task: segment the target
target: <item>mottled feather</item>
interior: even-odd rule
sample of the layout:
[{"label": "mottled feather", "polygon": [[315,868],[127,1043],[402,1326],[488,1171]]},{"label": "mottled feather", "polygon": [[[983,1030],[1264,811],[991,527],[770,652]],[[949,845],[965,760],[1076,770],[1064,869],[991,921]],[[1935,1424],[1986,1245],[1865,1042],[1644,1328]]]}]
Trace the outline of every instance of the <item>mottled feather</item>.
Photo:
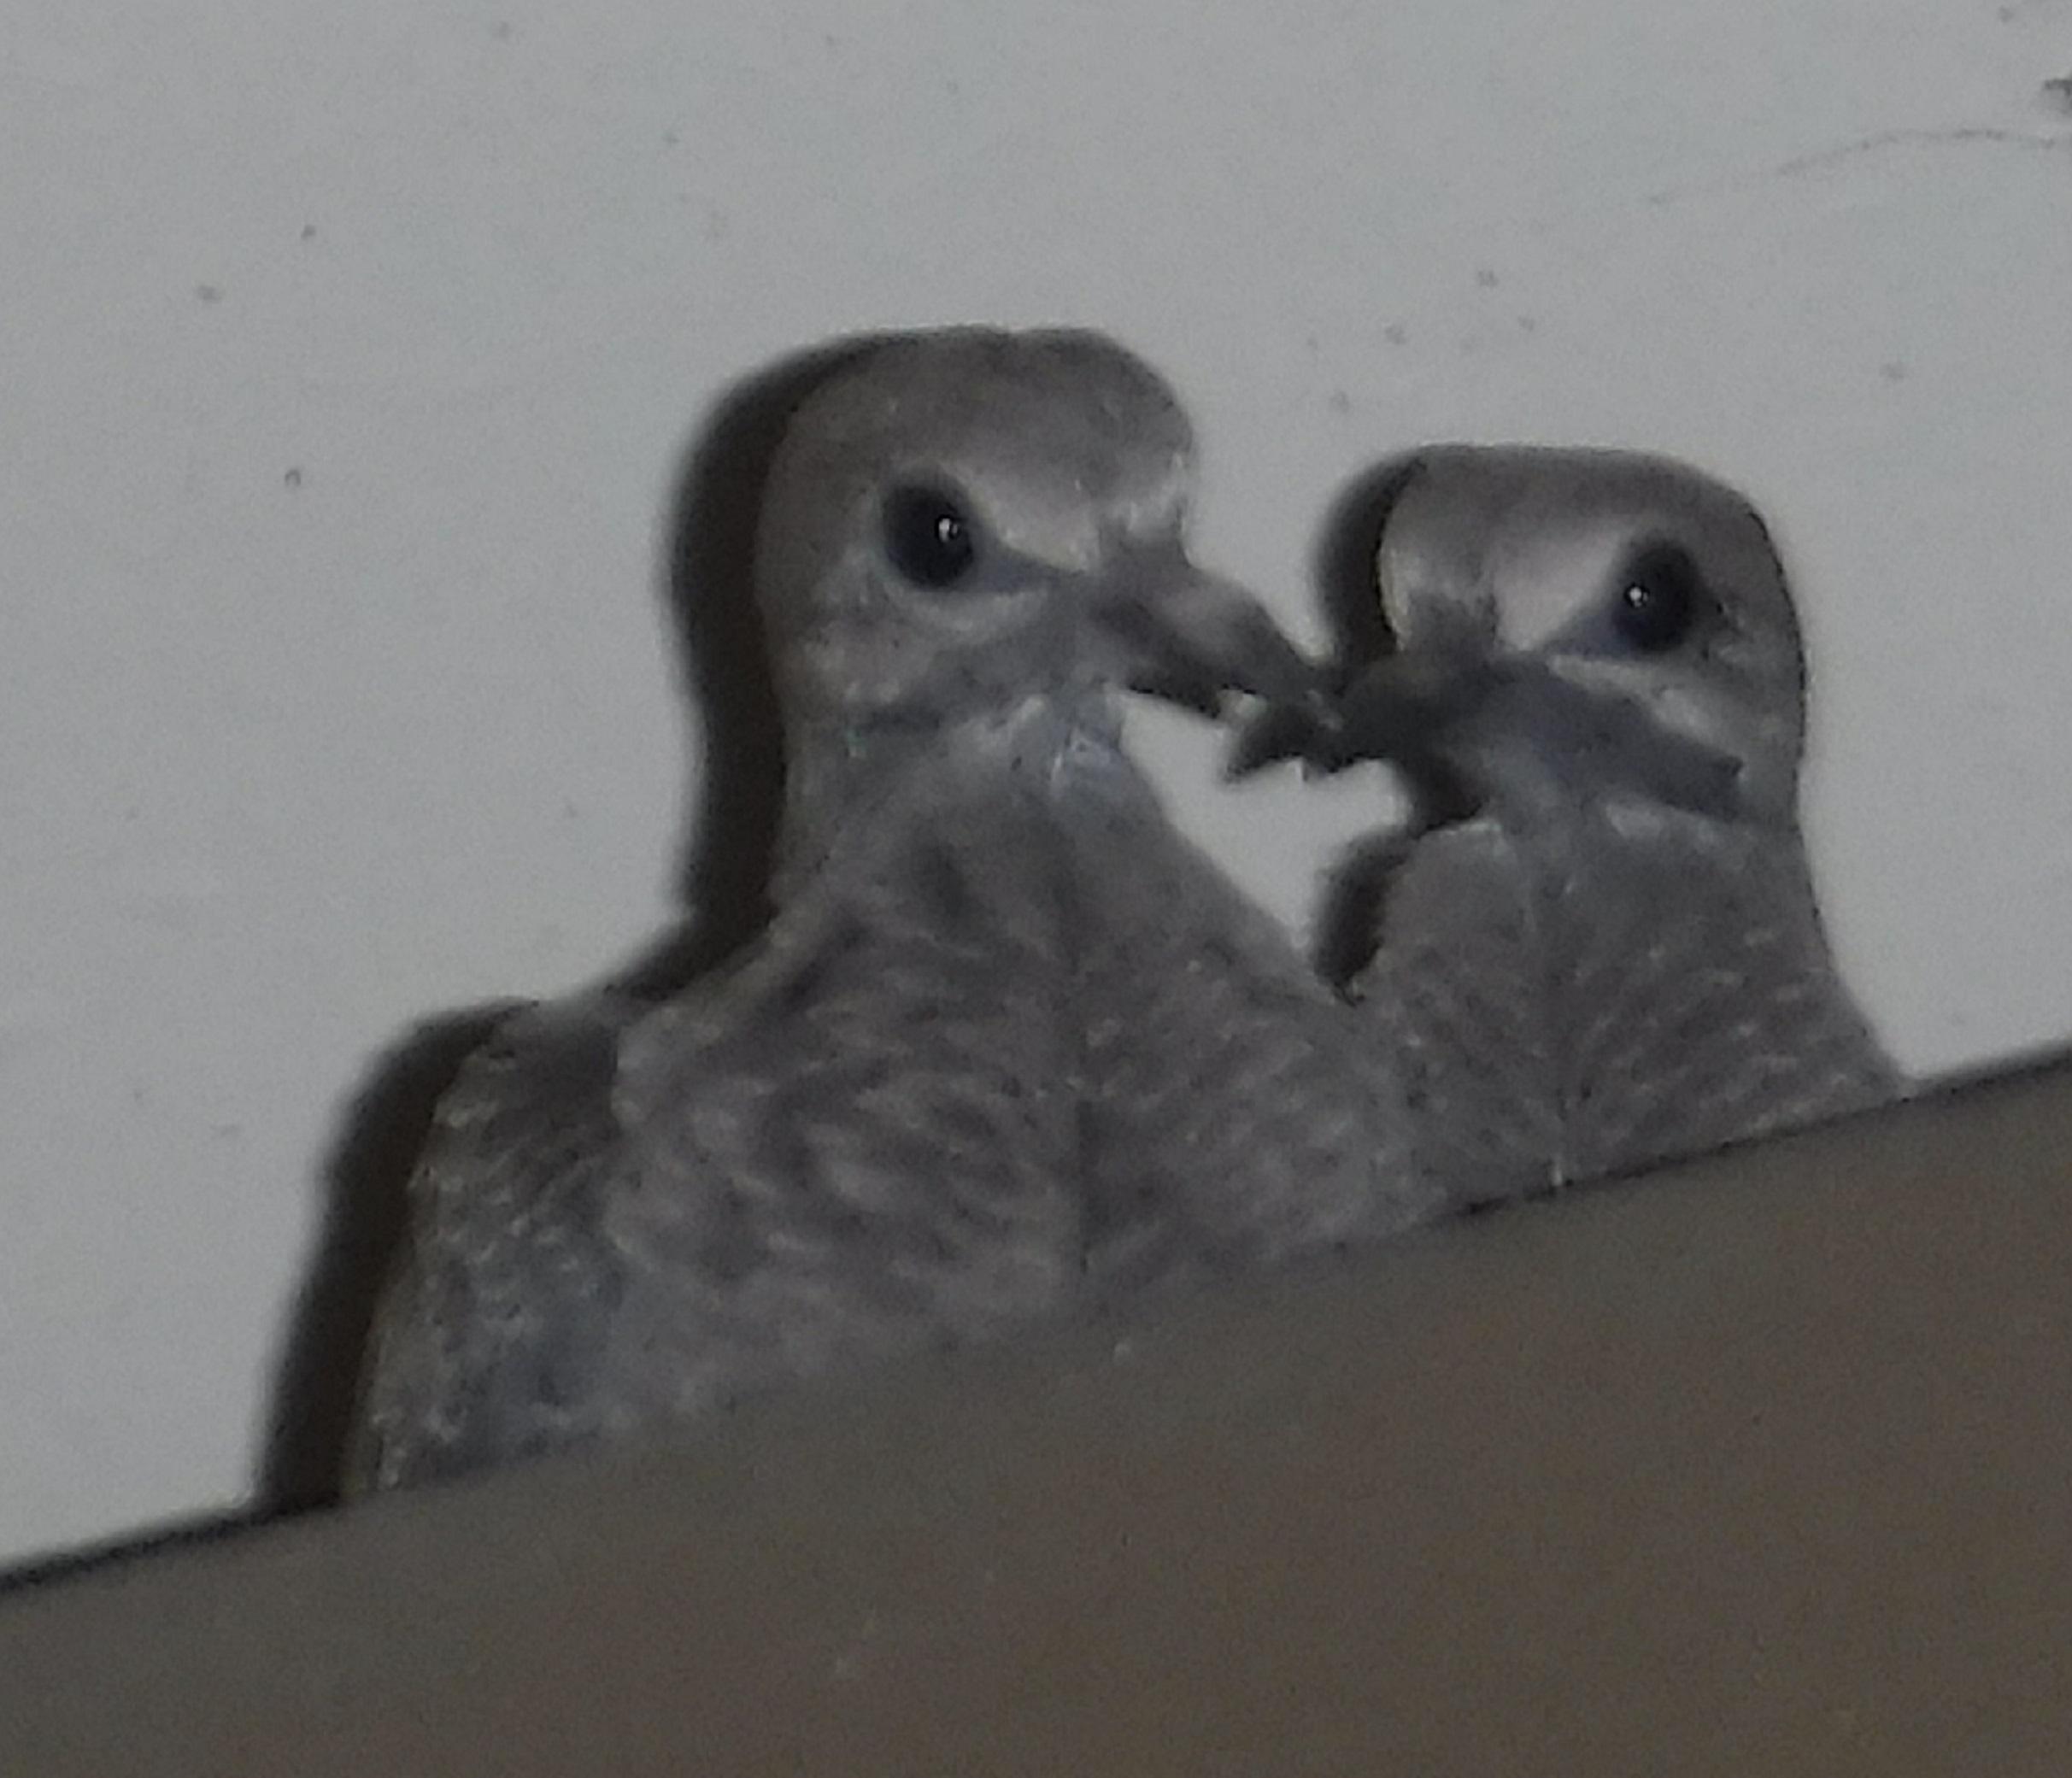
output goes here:
[{"label": "mottled feather", "polygon": [[1618,452],[1451,448],[1435,449],[1374,475],[1388,502],[1373,526],[1373,589],[1396,644],[1347,695],[1347,731],[1312,738],[1318,758],[1393,757],[1445,812],[1427,830],[1403,835],[1341,884],[1325,930],[1365,920],[1370,940],[1341,969],[1369,1020],[1377,1068],[1401,1081],[1415,1136],[1417,1170],[1462,1206],[1510,1198],[1871,1106],[1905,1087],[1834,967],[1820,918],[1797,811],[1806,691],[1799,625],[1768,530],[1741,496],[1682,465]]},{"label": "mottled feather", "polygon": [[1179,539],[1194,469],[1189,428],[1170,392],[1139,361],[1095,337],[958,332],[889,341],[808,398],[794,418],[765,493],[755,584],[785,722],[786,799],[772,924],[735,967],[652,1007],[604,995],[523,1015],[463,1072],[416,1181],[411,1247],[380,1316],[370,1360],[356,1485],[399,1487],[713,1409],[789,1379],[837,1373],[893,1354],[986,1340],[1042,1320],[1395,1229],[1436,1206],[1408,1176],[1390,1083],[1351,1061],[1359,1024],[1281,934],[1177,834],[1122,748],[1115,694],[1142,682],[1200,705],[1230,686],[1295,684],[1300,665],[1249,596],[1191,565]]}]

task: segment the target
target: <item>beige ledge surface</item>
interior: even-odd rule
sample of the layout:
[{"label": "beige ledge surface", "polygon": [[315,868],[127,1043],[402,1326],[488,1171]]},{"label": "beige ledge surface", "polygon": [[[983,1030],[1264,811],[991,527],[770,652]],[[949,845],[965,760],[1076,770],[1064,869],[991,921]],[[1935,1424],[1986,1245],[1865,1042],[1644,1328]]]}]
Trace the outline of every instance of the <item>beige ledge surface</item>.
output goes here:
[{"label": "beige ledge surface", "polygon": [[1337,1268],[1170,1307],[1138,1321],[790,1396],[678,1440],[225,1537],[51,1581],[0,1598],[0,1770],[9,1774],[998,1774],[1935,1775],[2072,1774],[2072,1071],[2059,1067],[1424,1235]]}]

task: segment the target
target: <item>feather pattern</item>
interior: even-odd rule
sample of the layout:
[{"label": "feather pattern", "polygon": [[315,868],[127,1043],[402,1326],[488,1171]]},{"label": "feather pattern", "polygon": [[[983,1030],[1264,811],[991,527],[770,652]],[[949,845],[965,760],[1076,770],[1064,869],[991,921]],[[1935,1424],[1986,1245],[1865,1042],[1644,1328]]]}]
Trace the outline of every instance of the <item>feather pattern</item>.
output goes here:
[{"label": "feather pattern", "polygon": [[1277,930],[1177,834],[1122,748],[1116,693],[1149,678],[1198,703],[1255,673],[1270,623],[1249,596],[1191,565],[1178,535],[1193,469],[1188,429],[1169,391],[1137,360],[1093,336],[952,332],[893,340],[813,395],[793,418],[765,493],[755,586],[785,719],[787,782],[773,920],[739,963],[656,1006],[602,994],[519,1014],[468,1065],[449,1096],[414,1187],[414,1229],[372,1341],[354,1487],[402,1487],[712,1410],[793,1378],[836,1374],[899,1353],[988,1340],[1035,1323],[1401,1227],[1437,1205],[1408,1177],[1400,1111],[1386,1082],[1354,1063],[1358,1023]]},{"label": "feather pattern", "polygon": [[1423,1173],[1462,1206],[1513,1196],[1704,1150],[1886,1101],[1902,1084],[1831,965],[1811,884],[1795,848],[1766,835],[1673,815],[1639,836],[1581,812],[1567,832],[1522,836],[1480,819],[1427,836],[1389,881],[1381,947],[1355,989],[1404,1087]]},{"label": "feather pattern", "polygon": [[[1871,1106],[1905,1089],[1835,969],[1818,910],[1797,810],[1806,690],[1799,628],[1781,564],[1763,520],[1739,494],[1682,464],[1620,451],[1438,447],[1375,471],[1340,510],[1351,537],[1326,560],[1362,560],[1394,647],[1374,661],[1349,661],[1340,727],[1306,742],[1333,765],[1361,756],[1394,759],[1433,814],[1429,825],[1364,848],[1364,865],[1342,872],[1320,926],[1370,1028],[1373,1066],[1404,1092],[1419,1174],[1465,1206],[1529,1194]],[[1314,730],[1307,713],[1288,710],[1280,731]]]}]

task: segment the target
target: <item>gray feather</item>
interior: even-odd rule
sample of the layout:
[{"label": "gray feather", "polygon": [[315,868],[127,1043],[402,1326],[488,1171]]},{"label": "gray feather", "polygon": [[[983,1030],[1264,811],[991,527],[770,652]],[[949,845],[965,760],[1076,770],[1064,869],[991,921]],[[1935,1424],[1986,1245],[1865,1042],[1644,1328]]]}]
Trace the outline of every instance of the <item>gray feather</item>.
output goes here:
[{"label": "gray feather", "polygon": [[[1116,695],[1128,683],[1248,684],[1265,614],[1240,590],[1191,566],[1179,547],[1194,461],[1184,415],[1141,362],[1094,336],[953,332],[891,340],[812,395],[795,416],[765,490],[756,587],[786,725],[786,798],[772,923],[736,966],[650,1008],[601,997],[526,1016],[463,1075],[415,1183],[412,1249],[381,1313],[370,1362],[358,1486],[401,1486],[714,1408],[791,1378],[841,1371],[898,1353],[989,1339],[1042,1320],[1400,1228],[1438,1207],[1410,1178],[1392,1085],[1355,1058],[1360,1025],[1270,923],[1177,835],[1120,745]],[[925,525],[894,535],[918,500]]]},{"label": "gray feather", "polygon": [[366,1374],[358,1437],[349,1458],[348,1485],[361,1490],[461,1473],[486,1463],[575,1442],[596,1429],[596,1385],[623,1271],[599,1235],[619,1164],[619,1132],[608,1103],[619,1036],[633,1013],[631,1006],[602,995],[513,1015],[471,1059],[442,1102],[410,1194],[411,1220],[399,1270],[388,1289]]},{"label": "gray feather", "polygon": [[[1401,651],[1377,663],[1331,742],[1338,756],[1393,756],[1418,780],[1427,763],[1469,807],[1389,848],[1379,879],[1342,887],[1371,924],[1371,958],[1350,983],[1409,1102],[1419,1170],[1461,1204],[1500,1200],[1880,1103],[1904,1085],[1835,970],[1823,930],[1797,814],[1805,684],[1799,630],[1782,572],[1763,523],[1740,496],[1679,464],[1616,452],[1449,449],[1429,451],[1388,478],[1391,505],[1379,531],[1375,589]],[[1414,751],[1388,695],[1391,676],[1430,687],[1423,657],[1445,662],[1463,690],[1456,707],[1418,704]],[[1689,620],[1664,624],[1663,609],[1687,603]]]}]

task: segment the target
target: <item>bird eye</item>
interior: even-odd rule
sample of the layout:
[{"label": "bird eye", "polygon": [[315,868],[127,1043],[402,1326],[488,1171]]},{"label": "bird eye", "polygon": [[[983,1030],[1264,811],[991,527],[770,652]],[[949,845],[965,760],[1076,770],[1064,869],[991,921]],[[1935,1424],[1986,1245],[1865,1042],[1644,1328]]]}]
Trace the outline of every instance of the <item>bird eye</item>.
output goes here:
[{"label": "bird eye", "polygon": [[883,539],[887,556],[898,572],[913,584],[932,590],[949,589],[966,578],[975,563],[978,554],[978,529],[958,498],[940,487],[912,485],[895,489],[886,499],[883,514]]},{"label": "bird eye", "polygon": [[1624,641],[1643,653],[1659,654],[1676,647],[1690,632],[1704,610],[1704,584],[1696,566],[1686,551],[1674,544],[1653,544],[1632,557],[1619,577],[1612,613],[1615,626]]}]

